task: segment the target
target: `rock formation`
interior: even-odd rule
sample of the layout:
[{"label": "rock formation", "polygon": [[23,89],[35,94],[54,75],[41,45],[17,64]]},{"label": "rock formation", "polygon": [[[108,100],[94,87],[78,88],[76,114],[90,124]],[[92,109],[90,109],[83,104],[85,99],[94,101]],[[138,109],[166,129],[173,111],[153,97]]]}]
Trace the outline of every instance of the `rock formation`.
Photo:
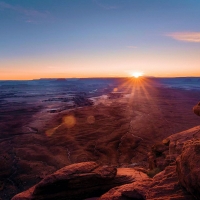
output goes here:
[{"label": "rock formation", "polygon": [[194,140],[191,140],[185,143],[183,149],[183,151],[180,156],[179,155],[176,161],[177,163],[177,171],[179,180],[182,186],[189,192],[197,199],[200,199],[200,153],[200,140],[198,139]]},{"label": "rock formation", "polygon": [[193,200],[192,196],[183,189],[182,189],[181,185],[178,180],[178,177],[176,171],[176,165],[172,165],[165,168],[165,170],[161,172],[154,176],[152,183],[149,186],[149,190],[148,188],[146,199],[149,200],[173,200]]},{"label": "rock formation", "polygon": [[49,200],[60,199],[58,200],[66,199],[70,200],[71,199],[83,199],[91,197],[98,196],[106,192],[110,189],[116,186],[122,185],[144,179],[148,179],[148,176],[145,174],[132,169],[121,168],[117,169],[115,167],[107,166],[100,166],[94,162],[84,162],[70,165],[65,167],[46,177],[41,181],[37,184],[28,190],[19,194],[12,198],[12,200],[43,200],[41,199]]},{"label": "rock formation", "polygon": [[193,111],[196,115],[200,116],[200,101],[198,104],[193,107]]},{"label": "rock formation", "polygon": [[109,191],[100,197],[99,200],[116,200],[131,199],[140,200],[144,200],[146,199],[146,195],[148,190],[151,183],[151,179],[149,178],[147,179],[140,180],[138,181],[130,184],[126,184],[118,187],[113,188]]}]

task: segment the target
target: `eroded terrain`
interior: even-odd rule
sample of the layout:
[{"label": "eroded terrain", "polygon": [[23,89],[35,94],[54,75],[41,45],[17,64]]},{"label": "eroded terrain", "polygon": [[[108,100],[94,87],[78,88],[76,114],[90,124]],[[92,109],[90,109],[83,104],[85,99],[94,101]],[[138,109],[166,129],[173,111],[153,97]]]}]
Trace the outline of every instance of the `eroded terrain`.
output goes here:
[{"label": "eroded terrain", "polygon": [[[22,89],[15,88],[1,90],[1,117],[0,121],[1,133],[0,143],[1,153],[1,164],[0,169],[1,183],[1,187],[0,195],[2,199],[10,199],[13,195],[30,187],[38,182],[47,175],[67,165],[85,161],[94,161],[100,164],[116,166],[117,167],[136,166],[148,168],[148,153],[151,149],[152,145],[173,134],[193,127],[199,125],[199,118],[192,113],[192,107],[200,99],[198,91],[190,91],[158,87],[152,83],[147,81],[142,83],[129,83],[128,85],[115,81],[116,82],[90,83],[84,84],[70,83],[70,88],[68,83],[45,85],[39,87],[31,86],[32,92],[38,88],[37,93],[30,93],[30,87],[25,90],[23,85]],[[119,91],[124,94],[114,96],[109,93],[113,91]]]}]

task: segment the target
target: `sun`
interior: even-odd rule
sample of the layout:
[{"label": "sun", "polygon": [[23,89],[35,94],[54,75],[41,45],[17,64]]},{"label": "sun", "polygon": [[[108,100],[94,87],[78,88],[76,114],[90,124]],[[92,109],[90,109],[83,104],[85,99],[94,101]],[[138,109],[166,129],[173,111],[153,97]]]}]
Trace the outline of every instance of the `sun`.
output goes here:
[{"label": "sun", "polygon": [[132,75],[132,77],[137,78],[141,77],[143,74],[142,72],[133,72]]}]

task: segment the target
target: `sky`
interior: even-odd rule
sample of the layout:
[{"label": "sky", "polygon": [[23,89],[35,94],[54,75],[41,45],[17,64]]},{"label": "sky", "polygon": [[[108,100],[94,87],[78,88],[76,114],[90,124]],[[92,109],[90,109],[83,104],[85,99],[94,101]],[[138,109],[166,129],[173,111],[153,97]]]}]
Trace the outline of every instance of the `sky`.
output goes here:
[{"label": "sky", "polygon": [[0,0],[0,80],[25,80],[42,78],[97,77],[125,77],[130,76],[135,72],[140,72],[147,76],[166,77],[189,76],[200,76],[200,0]]}]

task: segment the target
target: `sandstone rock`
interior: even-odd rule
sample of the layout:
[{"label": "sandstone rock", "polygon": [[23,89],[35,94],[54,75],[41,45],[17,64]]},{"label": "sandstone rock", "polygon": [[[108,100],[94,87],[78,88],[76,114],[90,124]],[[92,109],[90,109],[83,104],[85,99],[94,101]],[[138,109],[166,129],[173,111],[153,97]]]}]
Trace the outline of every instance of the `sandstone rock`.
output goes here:
[{"label": "sandstone rock", "polygon": [[107,200],[128,199],[126,198],[131,199],[129,198],[136,199],[145,199],[146,193],[149,186],[151,182],[151,179],[144,173],[140,171],[134,170],[136,169],[126,168],[119,168],[118,170],[118,174],[123,174],[128,176],[132,176],[134,180],[134,182],[129,184],[125,184],[121,186],[115,187],[108,191],[108,192],[101,196],[99,200]]},{"label": "sandstone rock", "polygon": [[169,146],[170,140],[168,139],[164,139],[162,142],[164,145]]},{"label": "sandstone rock", "polygon": [[169,165],[167,164],[166,163],[165,159],[169,153],[169,147],[165,145],[162,143],[156,143],[156,144],[152,146],[151,151],[148,155],[149,165],[150,174],[155,175],[154,172],[155,171],[160,172],[158,171],[164,170],[165,167]]},{"label": "sandstone rock", "polygon": [[177,133],[172,135],[167,138],[168,139],[170,140],[169,149],[169,155],[176,157],[182,153],[182,148],[185,142],[187,142],[189,140],[197,138],[200,138],[200,125],[195,127],[194,127],[190,129]]},{"label": "sandstone rock", "polygon": [[181,186],[178,182],[178,179],[176,171],[176,167],[174,164],[173,166],[169,166],[165,168],[165,170],[159,173],[155,176],[154,177],[151,184],[149,185],[149,189],[147,193],[146,198],[148,200],[193,200],[193,197],[185,191],[183,190]]},{"label": "sandstone rock", "polygon": [[60,199],[58,200],[66,199],[71,200],[88,198],[92,197],[99,196],[106,192],[110,189],[117,186],[133,182],[142,178],[147,178],[147,175],[141,172],[139,172],[133,169],[127,169],[121,168],[117,170],[116,168],[107,166],[100,166],[94,162],[84,162],[70,165],[65,167],[46,177],[41,181],[33,187],[26,191],[19,194],[12,198],[12,200],[47,200]]},{"label": "sandstone rock", "polygon": [[147,179],[138,181],[135,182],[130,184],[126,184],[118,187],[116,187],[110,190],[99,198],[99,200],[123,200],[130,199],[141,200],[145,200],[146,198],[146,193],[148,192],[149,186],[151,182],[151,179]]},{"label": "sandstone rock", "polygon": [[[200,188],[198,188],[198,176],[192,175],[192,173],[199,173],[198,168],[200,168],[198,165],[200,158],[195,151],[196,149],[198,153],[198,145],[200,146],[199,140],[194,141],[194,139],[200,138],[200,126],[198,126],[188,130],[178,133],[172,135],[164,140],[169,144],[168,150],[162,152],[162,148],[157,148],[161,150],[159,154],[163,156],[156,157],[155,153],[157,150],[156,145],[152,148],[152,152],[148,155],[154,155],[150,161],[154,161],[156,163],[156,167],[160,169],[164,169],[163,171],[154,176],[152,184],[147,195],[147,199],[151,200],[168,199],[194,199],[191,195],[182,189],[182,186],[186,188],[188,192],[192,193],[198,199],[200,199],[200,196],[198,196],[198,191]],[[176,158],[177,160],[177,166],[178,176],[176,170]],[[196,184],[192,179],[196,178]],[[197,157],[195,159],[194,153]],[[189,172],[190,167],[192,171]],[[191,147],[195,145],[197,147]],[[191,174],[188,177],[187,174]],[[180,178],[180,184],[178,181]],[[183,153],[181,152],[184,148]],[[156,169],[155,167],[152,171]],[[190,147],[190,151],[188,150]],[[190,159],[192,160],[185,160]],[[196,185],[196,187],[193,186]]]},{"label": "sandstone rock", "polygon": [[177,133],[170,136],[166,138],[161,142],[163,143],[158,143],[152,146],[151,152],[149,152],[148,157],[149,165],[149,169],[151,170],[158,167],[159,168],[162,170],[167,166],[176,161],[177,156],[179,156],[182,152],[182,148],[185,142],[189,141],[188,140],[200,138],[200,126],[196,126],[196,127]]},{"label": "sandstone rock", "polygon": [[152,170],[157,167],[156,156],[152,153],[154,152],[150,152],[149,154],[148,152],[148,156],[149,166],[148,166],[150,170]]},{"label": "sandstone rock", "polygon": [[200,101],[198,104],[193,107],[193,111],[196,115],[200,116]]},{"label": "sandstone rock", "polygon": [[164,152],[167,150],[168,150],[168,146],[167,146],[162,143],[158,143],[152,146],[152,150],[157,157],[161,156],[163,153]]},{"label": "sandstone rock", "polygon": [[200,140],[193,140],[186,142],[184,145],[182,154],[178,157],[176,161],[177,163],[177,171],[179,180],[182,186],[189,192],[197,199],[200,199],[200,153]]},{"label": "sandstone rock", "polygon": [[179,183],[176,171],[176,166],[174,163],[174,165],[166,167],[165,170],[157,174],[153,179],[144,177],[140,179],[136,179],[136,181],[132,183],[128,184],[127,184],[113,188],[99,198],[99,200],[127,200],[131,199],[140,200],[194,200],[194,199],[191,194],[190,194],[185,190],[182,187]]}]

